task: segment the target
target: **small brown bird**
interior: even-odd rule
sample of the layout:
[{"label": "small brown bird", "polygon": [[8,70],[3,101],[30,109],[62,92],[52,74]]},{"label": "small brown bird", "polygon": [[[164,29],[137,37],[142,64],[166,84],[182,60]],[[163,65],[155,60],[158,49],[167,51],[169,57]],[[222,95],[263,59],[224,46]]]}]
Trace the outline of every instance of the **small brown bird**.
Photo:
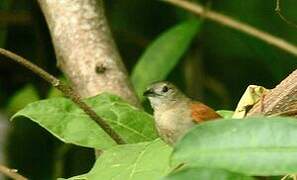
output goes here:
[{"label": "small brown bird", "polygon": [[218,114],[211,108],[199,102],[192,100],[186,96],[176,87],[172,84],[168,82],[157,82],[148,87],[146,91],[144,92],[144,96],[147,96],[154,110],[154,116],[157,130],[161,138],[167,143],[172,145],[180,139],[187,131],[198,123],[209,120],[220,118],[221,116]]}]

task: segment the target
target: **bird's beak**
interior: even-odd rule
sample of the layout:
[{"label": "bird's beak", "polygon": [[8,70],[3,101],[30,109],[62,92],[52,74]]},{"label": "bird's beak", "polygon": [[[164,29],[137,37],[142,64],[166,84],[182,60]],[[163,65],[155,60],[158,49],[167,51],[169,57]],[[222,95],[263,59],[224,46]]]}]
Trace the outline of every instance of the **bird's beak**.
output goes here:
[{"label": "bird's beak", "polygon": [[151,89],[147,89],[143,94],[143,96],[150,97],[154,96],[155,94],[153,90]]}]

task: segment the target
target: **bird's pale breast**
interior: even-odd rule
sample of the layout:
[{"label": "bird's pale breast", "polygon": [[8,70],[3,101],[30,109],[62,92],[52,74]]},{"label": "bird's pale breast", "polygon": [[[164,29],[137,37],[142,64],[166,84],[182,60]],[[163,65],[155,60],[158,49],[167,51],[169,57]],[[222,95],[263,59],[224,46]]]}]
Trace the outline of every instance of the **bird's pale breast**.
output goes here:
[{"label": "bird's pale breast", "polygon": [[188,103],[181,103],[169,109],[159,109],[155,111],[156,128],[157,128],[159,134],[164,141],[170,144],[174,144],[177,141],[191,128],[195,125],[191,116],[190,108],[188,108]]}]

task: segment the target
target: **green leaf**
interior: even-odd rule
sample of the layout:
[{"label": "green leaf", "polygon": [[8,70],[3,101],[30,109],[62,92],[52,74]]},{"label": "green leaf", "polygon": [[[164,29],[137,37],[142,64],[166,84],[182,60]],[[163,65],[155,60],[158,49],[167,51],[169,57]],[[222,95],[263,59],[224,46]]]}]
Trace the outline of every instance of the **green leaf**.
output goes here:
[{"label": "green leaf", "polygon": [[178,62],[181,57],[187,49],[191,41],[196,34],[199,29],[200,23],[196,20],[190,20],[177,25],[160,35],[146,50],[134,68],[131,76],[132,82],[140,98],[142,98],[142,94],[146,87],[153,82],[157,81],[164,80]]},{"label": "green leaf", "polygon": [[47,93],[47,98],[48,98],[63,97],[63,93],[57,89],[53,87],[52,86],[49,90],[48,95]]},{"label": "green leaf", "polygon": [[91,180],[96,180],[100,179],[105,180],[111,179],[116,180],[158,180],[168,172],[169,168],[169,158],[172,148],[167,145],[158,138],[156,141],[150,142],[117,146],[114,147],[105,151],[96,162],[94,166],[90,172],[86,174],[70,178],[69,180],[76,180],[80,179]]},{"label": "green leaf", "polygon": [[[53,99],[39,101],[28,105],[23,109],[15,114],[12,118],[13,119],[20,116],[26,117],[39,124],[65,143],[70,143],[82,146],[103,149],[115,145],[114,141],[92,120],[79,108],[74,103],[68,99],[60,97],[61,98],[51,98]],[[95,112],[112,126],[123,138],[128,143],[134,143],[153,140],[157,137],[154,127],[154,124],[152,116],[128,104],[118,97],[110,94],[102,93],[104,94],[90,98],[86,100],[87,104],[91,106]]]},{"label": "green leaf", "polygon": [[171,174],[164,178],[164,180],[189,180],[191,179],[212,180],[252,180],[255,178],[250,177],[240,174],[234,173],[224,170],[217,169],[199,168],[187,168],[185,169],[184,169],[175,173]]},{"label": "green leaf", "polygon": [[18,111],[26,106],[26,105],[35,101],[37,101],[40,99],[38,94],[36,90],[33,86],[34,85],[26,85],[25,87],[20,90],[15,94],[13,96],[10,100],[6,108],[6,111],[10,114],[12,114]]},{"label": "green leaf", "polygon": [[226,110],[220,110],[216,111],[219,115],[226,119],[228,118],[232,118],[232,117],[234,113],[234,111]]},{"label": "green leaf", "polygon": [[233,119],[219,120],[203,123],[192,129],[176,146],[172,158],[172,163],[185,163],[190,166],[224,169],[229,171],[253,175],[267,176],[268,175],[283,175],[297,172],[297,120],[293,118],[286,118],[280,117],[268,118],[248,118],[243,120]]}]

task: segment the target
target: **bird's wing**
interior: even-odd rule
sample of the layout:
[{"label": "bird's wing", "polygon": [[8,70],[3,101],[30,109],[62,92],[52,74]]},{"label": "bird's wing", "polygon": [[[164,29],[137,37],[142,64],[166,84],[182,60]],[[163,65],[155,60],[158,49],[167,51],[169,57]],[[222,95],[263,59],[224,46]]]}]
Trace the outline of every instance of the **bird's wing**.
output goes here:
[{"label": "bird's wing", "polygon": [[222,117],[211,108],[199,102],[193,102],[190,104],[191,112],[191,117],[192,117],[194,122],[197,123],[199,123],[205,121],[220,118]]}]

